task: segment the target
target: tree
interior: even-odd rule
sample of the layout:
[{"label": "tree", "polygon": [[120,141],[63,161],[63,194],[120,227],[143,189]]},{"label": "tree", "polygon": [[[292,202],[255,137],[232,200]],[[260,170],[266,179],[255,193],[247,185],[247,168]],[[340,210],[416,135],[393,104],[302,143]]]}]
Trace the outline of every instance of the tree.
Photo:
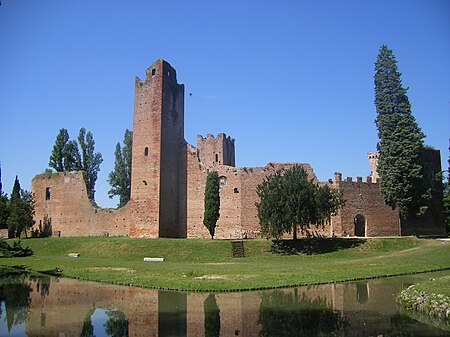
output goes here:
[{"label": "tree", "polygon": [[[450,155],[448,161],[447,178],[445,184],[444,182],[443,201],[443,211],[444,219],[446,226],[447,233],[450,234]],[[449,153],[450,151],[450,139],[449,141]]]},{"label": "tree", "polygon": [[210,171],[207,176],[205,188],[204,199],[204,216],[203,223],[208,230],[213,240],[215,231],[217,221],[220,216],[219,209],[220,211],[220,200],[219,187],[220,189],[218,173],[215,171]]},{"label": "tree", "polygon": [[34,204],[33,199],[30,192],[20,189],[20,184],[17,175],[15,181],[13,188],[10,199],[8,202],[8,210],[9,214],[7,222],[8,228],[8,235],[11,237],[19,237],[21,233],[25,231],[25,236],[27,229],[31,228],[34,223],[33,217],[34,213]]},{"label": "tree", "polygon": [[261,234],[265,237],[270,237],[281,238],[284,233],[293,233],[293,239],[297,240],[297,231],[299,227],[302,231],[306,229],[311,225],[319,226],[327,222],[331,221],[331,215],[344,205],[344,201],[342,195],[339,191],[331,189],[327,186],[318,186],[313,180],[309,180],[307,173],[302,166],[295,165],[291,168],[283,171],[279,171],[266,177],[261,184],[257,185],[257,191],[260,201],[256,203],[261,229]]},{"label": "tree", "polygon": [[[78,143],[74,140],[69,140],[69,135],[66,129],[63,128],[59,130],[49,161],[49,166],[56,170],[58,172],[70,172],[82,170],[86,173],[84,177],[88,196],[92,200],[94,200],[95,190],[95,185],[102,161],[103,161],[101,153],[95,151],[95,144],[92,133],[89,130],[86,134],[86,128],[81,128],[78,137]],[[79,149],[79,148],[81,148],[81,154]]]},{"label": "tree", "polygon": [[125,132],[123,142],[123,147],[121,147],[120,142],[116,144],[115,157],[115,165],[114,170],[110,172],[108,181],[112,188],[108,192],[109,197],[119,196],[119,201],[118,208],[122,207],[127,204],[130,199],[131,191],[131,173],[132,151],[132,131],[127,129]]},{"label": "tree", "polygon": [[379,153],[378,166],[378,172],[381,178],[380,187],[381,193],[385,203],[394,209],[398,209],[400,216],[405,219],[409,219],[423,213],[426,209],[430,194],[423,182],[423,173],[422,152],[424,135],[415,120],[411,112],[411,107],[406,93],[407,89],[402,87],[401,74],[398,70],[396,58],[388,47],[383,45],[380,49],[375,66],[375,74],[374,78],[375,88],[376,123],[378,131],[379,140],[377,147]]},{"label": "tree", "polygon": [[86,133],[86,128],[81,128],[79,132],[78,140],[81,150],[81,157],[78,152],[78,170],[83,170],[85,173],[85,179],[88,195],[91,200],[94,200],[95,190],[95,185],[100,169],[100,165],[103,161],[101,153],[95,151],[95,142],[93,138],[93,134],[89,131]]},{"label": "tree", "polygon": [[220,337],[220,310],[217,304],[216,298],[214,294],[209,294],[205,300],[203,304],[204,310],[204,337]]},{"label": "tree", "polygon": [[2,188],[1,173],[1,165],[0,167],[0,229],[6,229],[7,227],[7,220],[9,216],[8,208],[7,206],[8,200],[7,195],[3,192]]},{"label": "tree", "polygon": [[66,128],[60,129],[53,147],[51,155],[49,159],[49,166],[54,169],[58,172],[63,172],[64,170],[66,158],[66,146],[69,141],[69,135]]}]

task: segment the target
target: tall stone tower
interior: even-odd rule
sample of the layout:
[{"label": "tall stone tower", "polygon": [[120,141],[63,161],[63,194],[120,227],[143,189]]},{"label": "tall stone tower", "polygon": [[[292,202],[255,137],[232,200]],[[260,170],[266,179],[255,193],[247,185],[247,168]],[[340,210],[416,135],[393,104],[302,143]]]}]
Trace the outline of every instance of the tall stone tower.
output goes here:
[{"label": "tall stone tower", "polygon": [[186,184],[186,168],[184,130],[184,86],[177,83],[176,72],[168,63],[160,59],[151,65],[146,71],[146,77],[143,82],[136,76],[135,85],[133,127],[132,163],[131,186],[131,199],[133,222],[130,227],[130,236],[137,237],[172,237],[183,236],[181,227],[184,220],[180,214],[185,197],[183,191]]},{"label": "tall stone tower", "polygon": [[213,135],[209,134],[205,138],[200,135],[197,136],[197,147],[199,154],[200,161],[205,164],[209,166],[224,165],[231,166],[235,167],[235,140],[230,137],[225,135],[224,133],[219,133],[216,138]]},{"label": "tall stone tower", "polygon": [[371,175],[373,183],[374,182],[376,182],[379,177],[379,175],[377,171],[378,163],[378,152],[368,152],[367,154],[371,171]]}]

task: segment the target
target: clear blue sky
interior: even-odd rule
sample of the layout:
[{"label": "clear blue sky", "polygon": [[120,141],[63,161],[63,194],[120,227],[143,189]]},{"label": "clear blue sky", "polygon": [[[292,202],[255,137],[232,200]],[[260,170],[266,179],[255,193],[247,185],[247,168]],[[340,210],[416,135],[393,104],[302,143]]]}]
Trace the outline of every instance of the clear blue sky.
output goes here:
[{"label": "clear blue sky", "polygon": [[450,0],[306,1],[180,1],[1,0],[0,11],[0,154],[3,188],[9,195],[16,173],[23,188],[29,189],[32,177],[45,170],[58,130],[65,127],[74,140],[81,126],[93,132],[97,150],[101,152],[104,159],[96,186],[96,200],[102,206],[115,206],[117,201],[108,199],[107,174],[113,169],[115,144],[122,140],[125,129],[132,128],[134,77],[144,78],[145,69],[158,58],[166,59],[178,72],[178,81],[186,86],[185,108],[185,138],[190,143],[196,145],[196,135],[224,132],[236,139],[236,166],[262,166],[270,161],[286,162],[293,161],[310,163],[320,180],[331,178],[336,170],[347,176],[367,176],[370,172],[365,152],[376,149],[377,133],[374,123],[375,119],[373,69],[380,45],[387,44],[396,55],[404,86],[410,88],[408,92],[414,115],[426,135],[426,143],[440,149],[445,169],[450,135]]}]

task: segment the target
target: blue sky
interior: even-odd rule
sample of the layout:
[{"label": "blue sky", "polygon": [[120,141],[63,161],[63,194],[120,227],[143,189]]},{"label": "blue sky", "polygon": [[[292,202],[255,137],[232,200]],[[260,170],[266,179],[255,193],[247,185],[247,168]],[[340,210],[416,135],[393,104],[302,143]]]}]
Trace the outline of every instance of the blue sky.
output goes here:
[{"label": "blue sky", "polygon": [[374,63],[380,46],[386,43],[396,55],[404,86],[410,87],[408,94],[414,115],[427,137],[425,143],[441,150],[444,169],[448,155],[448,140],[450,136],[450,0],[308,1],[180,1],[1,0],[0,12],[0,154],[3,188],[9,195],[17,173],[23,188],[29,189],[32,177],[45,170],[58,130],[65,127],[73,140],[82,126],[93,132],[97,150],[101,152],[104,159],[96,186],[96,200],[102,206],[114,207],[118,201],[108,199],[107,174],[113,169],[115,144],[122,140],[125,129],[132,127],[134,76],[143,78],[147,67],[159,58],[165,59],[177,70],[178,81],[186,86],[185,109],[185,139],[196,146],[196,135],[224,132],[236,139],[236,166],[262,166],[270,161],[310,163],[319,179],[326,180],[339,170],[345,176],[365,176],[371,174],[365,153],[376,149],[377,133],[374,123],[375,116],[373,76]]}]

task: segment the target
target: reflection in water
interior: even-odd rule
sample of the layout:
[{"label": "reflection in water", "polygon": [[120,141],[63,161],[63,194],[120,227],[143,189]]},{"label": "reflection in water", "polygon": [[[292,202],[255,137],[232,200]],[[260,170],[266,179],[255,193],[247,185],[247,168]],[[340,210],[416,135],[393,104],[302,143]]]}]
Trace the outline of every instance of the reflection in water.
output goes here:
[{"label": "reflection in water", "polygon": [[20,274],[13,277],[6,275],[0,278],[0,335],[9,336],[113,336],[150,336],[154,337],[181,336],[198,336],[203,337],[234,336],[257,337],[280,336],[379,336],[385,337],[450,336],[450,327],[435,328],[404,315],[396,306],[395,295],[402,289],[403,285],[417,282],[421,279],[428,279],[431,275],[423,275],[355,283],[348,283],[254,292],[209,294],[161,291],[88,282],[66,279],[30,277]]},{"label": "reflection in water", "polygon": [[[6,324],[7,331],[10,332],[12,327],[25,322],[28,316],[30,304],[31,304],[30,295],[32,289],[25,274],[20,273],[18,274],[13,272],[10,274],[5,271],[1,273],[2,278],[0,278],[0,305],[0,316]],[[1,311],[3,306],[5,313]]]},{"label": "reflection in water", "polygon": [[329,308],[326,298],[318,297],[312,299],[307,297],[304,291],[299,297],[297,289],[294,289],[293,293],[288,293],[281,291],[275,291],[263,294],[260,309],[260,314],[258,322],[261,326],[260,336],[265,337],[286,336],[339,336],[346,324],[345,318],[341,317],[341,313]]},{"label": "reflection in water", "polygon": [[214,294],[210,294],[203,303],[205,319],[204,322],[204,331],[205,337],[220,337],[220,310],[217,304],[216,298]]}]

